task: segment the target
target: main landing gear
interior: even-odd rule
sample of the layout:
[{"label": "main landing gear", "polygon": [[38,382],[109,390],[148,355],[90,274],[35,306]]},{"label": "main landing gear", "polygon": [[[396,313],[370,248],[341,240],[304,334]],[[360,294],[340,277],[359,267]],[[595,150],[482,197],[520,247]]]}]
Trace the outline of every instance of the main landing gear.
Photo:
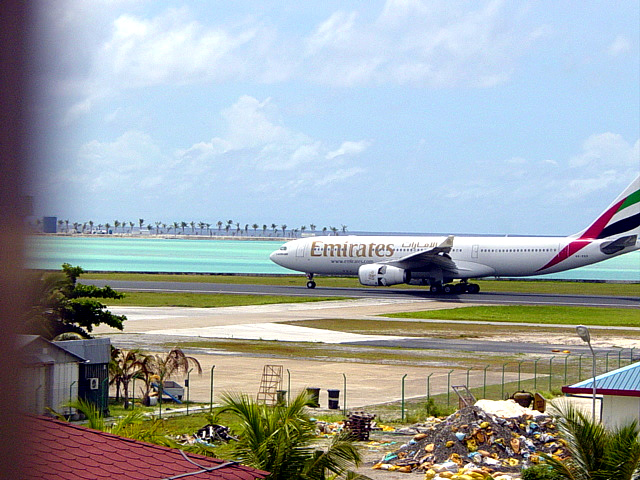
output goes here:
[{"label": "main landing gear", "polygon": [[316,283],[317,282],[313,281],[314,274],[312,273],[307,273],[306,275],[308,280],[306,285],[308,289],[313,289],[316,287]]},{"label": "main landing gear", "polygon": [[435,283],[430,286],[430,292],[436,294],[444,293],[447,294],[460,294],[464,293],[477,294],[480,290],[479,284],[469,283],[465,282],[467,281],[462,281],[458,283],[448,283],[444,285],[440,283]]}]

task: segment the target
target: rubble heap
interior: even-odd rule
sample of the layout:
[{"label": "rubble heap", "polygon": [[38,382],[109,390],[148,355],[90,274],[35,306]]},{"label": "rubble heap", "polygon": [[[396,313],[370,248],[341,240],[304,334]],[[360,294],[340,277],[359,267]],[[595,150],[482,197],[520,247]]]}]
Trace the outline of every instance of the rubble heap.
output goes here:
[{"label": "rubble heap", "polygon": [[459,472],[464,466],[468,469],[479,468],[486,473],[503,472],[519,472],[521,468],[539,461],[539,454],[543,452],[561,458],[565,457],[564,444],[557,437],[556,427],[551,417],[544,415],[534,416],[528,413],[515,417],[503,417],[488,412],[477,406],[463,408],[427,430],[414,436],[413,439],[394,452],[388,453],[374,468],[405,471],[421,470],[427,472],[429,478],[448,478],[436,476],[439,471]]}]

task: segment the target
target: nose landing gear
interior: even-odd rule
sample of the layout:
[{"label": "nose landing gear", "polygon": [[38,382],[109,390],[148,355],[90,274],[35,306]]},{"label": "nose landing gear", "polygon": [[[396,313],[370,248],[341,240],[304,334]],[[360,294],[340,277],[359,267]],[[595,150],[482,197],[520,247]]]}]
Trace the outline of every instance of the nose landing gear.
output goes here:
[{"label": "nose landing gear", "polygon": [[313,289],[316,287],[316,283],[317,282],[313,281],[314,274],[312,273],[307,273],[306,275],[308,280],[306,285],[308,289]]}]

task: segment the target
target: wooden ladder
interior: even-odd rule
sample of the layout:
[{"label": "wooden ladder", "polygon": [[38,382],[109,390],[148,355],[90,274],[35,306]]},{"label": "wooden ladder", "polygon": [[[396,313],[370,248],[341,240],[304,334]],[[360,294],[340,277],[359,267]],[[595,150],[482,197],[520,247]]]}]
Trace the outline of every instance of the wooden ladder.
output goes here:
[{"label": "wooden ladder", "polygon": [[264,365],[260,388],[257,397],[257,402],[267,405],[277,405],[277,392],[282,389],[282,379],[283,365]]},{"label": "wooden ladder", "polygon": [[466,385],[453,385],[452,388],[459,398],[459,410],[465,407],[472,406],[477,402],[475,398]]}]

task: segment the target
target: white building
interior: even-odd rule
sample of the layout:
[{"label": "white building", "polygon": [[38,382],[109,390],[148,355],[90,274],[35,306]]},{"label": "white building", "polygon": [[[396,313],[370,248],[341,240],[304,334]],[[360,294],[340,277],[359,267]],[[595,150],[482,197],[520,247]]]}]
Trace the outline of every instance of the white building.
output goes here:
[{"label": "white building", "polygon": [[[595,377],[596,394],[602,397],[600,417],[605,425],[611,427],[617,427],[634,420],[640,423],[640,361],[627,366]],[[593,378],[569,386],[562,387],[562,393],[573,395],[593,395]]]}]

